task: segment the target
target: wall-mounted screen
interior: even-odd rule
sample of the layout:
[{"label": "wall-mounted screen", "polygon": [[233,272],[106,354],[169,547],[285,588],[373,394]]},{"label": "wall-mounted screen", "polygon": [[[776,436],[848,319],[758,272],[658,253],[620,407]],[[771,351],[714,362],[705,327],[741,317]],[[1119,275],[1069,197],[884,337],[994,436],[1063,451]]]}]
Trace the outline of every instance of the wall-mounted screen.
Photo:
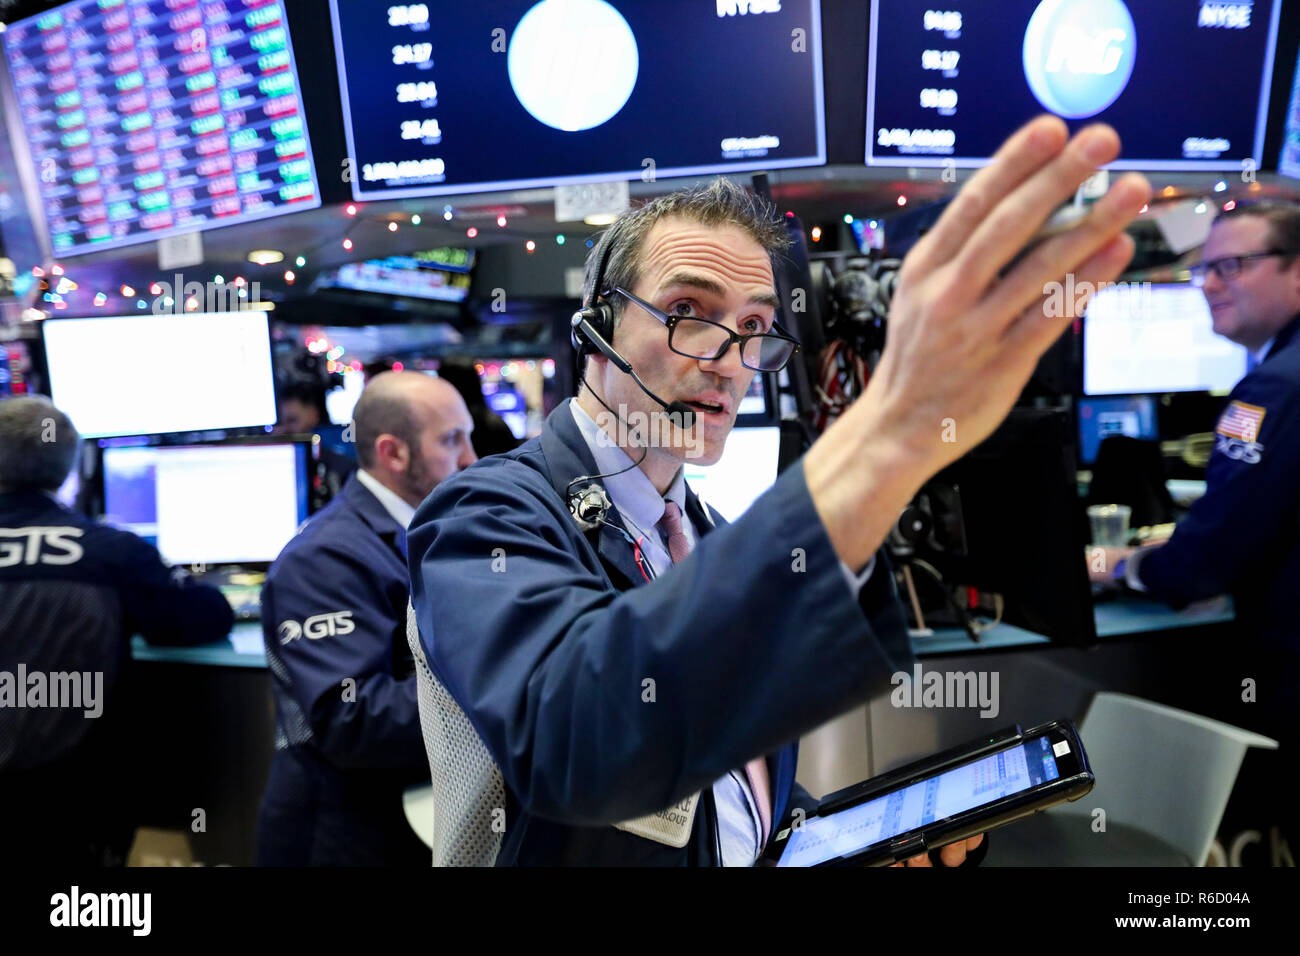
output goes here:
[{"label": "wall-mounted screen", "polygon": [[473,3],[382,4],[367,0],[331,0],[355,199],[456,193],[601,180],[646,179],[736,170],[822,164],[825,160],[819,0],[663,0],[655,3],[595,0],[479,0]]},{"label": "wall-mounted screen", "polygon": [[174,234],[239,223],[321,205],[283,0],[80,0],[11,24],[0,34],[53,253],[60,257],[152,240]]},{"label": "wall-mounted screen", "polygon": [[1300,59],[1298,57],[1287,107],[1284,136],[1279,159],[1279,173],[1300,180]]},{"label": "wall-mounted screen", "polygon": [[985,0],[872,0],[869,47],[866,162],[878,165],[930,166],[983,164],[1018,126],[1040,112],[1063,116],[1074,130],[1090,122],[1107,122],[1119,132],[1124,150],[1112,169],[1241,169],[1247,161],[1258,169],[1263,146],[1281,0],[1000,0],[995,4]]}]

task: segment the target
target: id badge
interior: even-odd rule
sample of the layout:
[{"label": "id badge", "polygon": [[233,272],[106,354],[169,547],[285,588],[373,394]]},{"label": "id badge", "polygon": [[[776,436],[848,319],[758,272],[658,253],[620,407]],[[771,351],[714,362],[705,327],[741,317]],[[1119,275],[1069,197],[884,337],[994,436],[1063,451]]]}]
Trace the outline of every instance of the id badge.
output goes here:
[{"label": "id badge", "polygon": [[615,828],[658,843],[680,849],[684,847],[689,840],[701,792],[697,793],[666,809],[635,819],[615,824]]}]

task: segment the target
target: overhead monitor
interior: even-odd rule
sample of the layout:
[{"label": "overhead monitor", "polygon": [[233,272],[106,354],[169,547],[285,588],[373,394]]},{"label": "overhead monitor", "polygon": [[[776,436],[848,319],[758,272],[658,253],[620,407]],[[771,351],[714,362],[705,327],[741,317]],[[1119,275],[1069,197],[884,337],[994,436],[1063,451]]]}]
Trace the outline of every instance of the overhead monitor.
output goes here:
[{"label": "overhead monitor", "polygon": [[663,0],[654,4],[629,0],[484,0],[472,3],[377,4],[368,0],[331,0],[353,192],[358,200],[614,180],[652,181],[662,177],[823,164],[825,152],[819,0]]},{"label": "overhead monitor", "polygon": [[79,0],[8,25],[0,35],[39,199],[55,256],[62,257],[159,239],[174,234],[244,222],[321,205],[283,0],[222,0],[218,2],[144,2],[140,0]]},{"label": "overhead monitor", "polygon": [[277,444],[188,446],[110,447],[103,449],[104,504],[106,521],[137,534],[156,546],[168,564],[271,563],[307,517],[308,485],[308,445],[304,443]]},{"label": "overhead monitor", "polygon": [[153,434],[274,425],[277,418],[267,313],[247,310],[224,313],[196,313],[46,320],[42,325],[52,401],[67,414],[83,438]]},{"label": "overhead monitor", "polygon": [[1285,176],[1300,180],[1300,59],[1298,57],[1288,100],[1282,147],[1279,159],[1279,172]]},{"label": "overhead monitor", "polygon": [[1214,333],[1210,309],[1201,290],[1185,284],[1124,283],[1097,290],[1088,303],[1083,325],[1083,391],[1085,395],[1154,394],[1173,392],[1228,391],[1247,373],[1248,350]]},{"label": "overhead monitor", "polygon": [[866,163],[898,166],[972,166],[984,164],[1015,129],[1038,113],[1049,112],[1064,118],[1073,130],[1092,122],[1110,123],[1122,137],[1122,152],[1112,169],[1236,169],[1260,167],[1281,0],[1000,0],[996,3],[962,0],[941,4],[920,0],[872,0],[869,40]]},{"label": "overhead monitor", "polygon": [[709,466],[694,464],[688,457],[684,466],[684,477],[691,489],[731,522],[737,520],[761,494],[776,481],[778,470],[781,431],[779,427],[735,427],[728,437],[724,452],[716,464]]},{"label": "overhead monitor", "polygon": [[323,273],[315,280],[314,288],[339,288],[385,295],[460,303],[468,297],[472,279],[468,271],[452,271],[434,267],[408,256],[393,256],[389,258],[346,263]]}]

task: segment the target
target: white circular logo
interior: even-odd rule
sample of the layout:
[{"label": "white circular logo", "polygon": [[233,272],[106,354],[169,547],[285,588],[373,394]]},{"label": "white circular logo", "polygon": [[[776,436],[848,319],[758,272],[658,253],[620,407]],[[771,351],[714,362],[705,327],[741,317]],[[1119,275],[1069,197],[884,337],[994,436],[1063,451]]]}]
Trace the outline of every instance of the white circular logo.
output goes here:
[{"label": "white circular logo", "polygon": [[513,32],[507,54],[509,81],[519,102],[534,118],[546,125],[562,131],[579,131],[602,125],[622,110],[637,81],[639,63],[637,44],[628,23],[619,12],[603,0],[541,0],[526,13]]},{"label": "white circular logo", "polygon": [[1125,89],[1132,73],[1136,55],[1136,38],[1133,20],[1123,0],[1043,0],[1032,15],[1026,30],[1023,47],[1023,65],[1027,81],[1033,94],[1044,108],[1065,118],[1077,119],[1095,115],[1110,106]]}]

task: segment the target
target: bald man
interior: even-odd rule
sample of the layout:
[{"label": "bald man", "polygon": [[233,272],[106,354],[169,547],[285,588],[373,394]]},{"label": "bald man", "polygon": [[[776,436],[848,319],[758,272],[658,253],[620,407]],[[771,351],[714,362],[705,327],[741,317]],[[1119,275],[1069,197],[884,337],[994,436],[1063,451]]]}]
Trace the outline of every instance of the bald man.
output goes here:
[{"label": "bald man", "polygon": [[421,734],[414,670],[405,636],[409,581],[406,563],[406,530],[416,507],[444,480],[477,460],[470,442],[473,422],[460,394],[446,382],[413,372],[387,372],[372,379],[355,406],[353,424],[359,467],[336,498],[293,537],[269,571],[262,593],[262,621],[276,707],[275,752],[259,819],[258,862],[262,865],[429,865],[430,853],[407,826],[400,797],[405,787],[430,777]]}]

